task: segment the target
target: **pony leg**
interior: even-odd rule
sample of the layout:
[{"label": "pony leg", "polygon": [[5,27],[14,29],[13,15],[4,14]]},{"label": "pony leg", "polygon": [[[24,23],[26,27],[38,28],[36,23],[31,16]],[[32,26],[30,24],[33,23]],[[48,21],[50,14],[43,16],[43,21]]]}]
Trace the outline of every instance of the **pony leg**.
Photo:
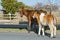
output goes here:
[{"label": "pony leg", "polygon": [[53,25],[54,31],[54,36],[56,36],[56,27],[57,26]]},{"label": "pony leg", "polygon": [[30,33],[31,27],[31,17],[29,15],[27,19],[28,19],[28,33]]},{"label": "pony leg", "polygon": [[31,21],[29,21],[28,28],[28,33],[30,33],[31,27]]},{"label": "pony leg", "polygon": [[31,27],[31,20],[28,20],[28,33],[30,33]]},{"label": "pony leg", "polygon": [[44,37],[45,34],[44,29],[44,25],[42,28],[42,34]]},{"label": "pony leg", "polygon": [[53,38],[53,26],[49,26],[50,28],[51,36],[49,37]]},{"label": "pony leg", "polygon": [[39,26],[38,34],[39,36],[42,28],[41,24],[40,23]]}]

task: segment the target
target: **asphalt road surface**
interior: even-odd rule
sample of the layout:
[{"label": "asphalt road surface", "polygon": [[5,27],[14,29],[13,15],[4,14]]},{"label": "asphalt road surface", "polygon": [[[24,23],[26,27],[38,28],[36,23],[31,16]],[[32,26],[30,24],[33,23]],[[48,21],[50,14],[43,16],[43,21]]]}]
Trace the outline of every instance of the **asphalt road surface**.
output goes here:
[{"label": "asphalt road surface", "polygon": [[18,32],[20,33],[14,32],[0,32],[0,40],[60,40],[60,34],[57,34],[56,38],[52,38],[52,39],[47,36],[41,37],[43,36],[39,36],[35,33],[24,33]]},{"label": "asphalt road surface", "polygon": [[[60,34],[57,34],[56,38],[52,38],[52,39],[48,36],[50,36],[50,34],[48,34],[45,36],[44,37],[40,35],[39,37],[36,33],[28,33],[16,32],[0,32],[0,40],[55,40],[60,40]],[[21,28],[26,27],[28,26],[24,25],[0,25],[0,28],[20,28],[23,27]],[[60,29],[60,26],[57,28]],[[22,23],[20,23],[20,24],[24,24]],[[25,24],[25,21],[24,23]]]}]

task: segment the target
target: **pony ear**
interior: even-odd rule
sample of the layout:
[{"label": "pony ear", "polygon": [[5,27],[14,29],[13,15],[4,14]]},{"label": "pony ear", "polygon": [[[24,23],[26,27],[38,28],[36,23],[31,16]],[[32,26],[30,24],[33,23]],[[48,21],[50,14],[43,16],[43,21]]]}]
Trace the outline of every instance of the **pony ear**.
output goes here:
[{"label": "pony ear", "polygon": [[24,7],[22,6],[19,8],[24,9]]},{"label": "pony ear", "polygon": [[25,10],[24,9],[24,7],[20,6],[19,11]]}]

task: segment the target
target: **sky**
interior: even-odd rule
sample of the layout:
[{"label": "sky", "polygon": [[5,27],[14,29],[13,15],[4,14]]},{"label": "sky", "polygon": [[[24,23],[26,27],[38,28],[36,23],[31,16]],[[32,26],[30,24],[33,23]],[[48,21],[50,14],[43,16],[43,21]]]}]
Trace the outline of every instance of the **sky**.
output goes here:
[{"label": "sky", "polygon": [[[18,2],[22,2],[26,5],[31,6],[36,5],[38,3],[48,4],[49,3],[48,0],[17,0]],[[60,0],[49,0],[53,3],[52,4],[60,5]],[[2,6],[0,4],[0,9],[2,9]],[[1,3],[1,0],[0,1]]]},{"label": "sky", "polygon": [[20,1],[26,4],[27,5],[32,6],[40,2],[42,3],[42,2],[46,3],[48,1],[42,0],[43,1],[39,0],[18,0],[20,3]]},{"label": "sky", "polygon": [[[27,5],[32,6],[38,3],[41,3],[48,4],[48,0],[19,0],[17,1],[22,2],[26,4]],[[60,4],[60,0],[49,0],[53,3],[51,4]]]}]

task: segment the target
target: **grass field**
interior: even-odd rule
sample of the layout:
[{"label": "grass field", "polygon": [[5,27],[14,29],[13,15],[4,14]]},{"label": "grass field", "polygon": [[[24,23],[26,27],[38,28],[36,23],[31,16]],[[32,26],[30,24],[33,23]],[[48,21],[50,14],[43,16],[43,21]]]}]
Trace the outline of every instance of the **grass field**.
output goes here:
[{"label": "grass field", "polygon": [[[57,34],[60,34],[60,30],[57,30]],[[49,33],[50,33],[50,30],[45,31]]]},{"label": "grass field", "polygon": [[0,28],[0,32],[27,32],[27,30],[25,29],[13,28]]},{"label": "grass field", "polygon": [[[0,32],[27,32],[25,33],[29,32],[25,29],[13,28],[0,28]],[[60,30],[57,30],[57,34],[60,34]],[[46,30],[46,32],[50,33],[50,30]],[[31,32],[33,32],[32,30]]]}]

